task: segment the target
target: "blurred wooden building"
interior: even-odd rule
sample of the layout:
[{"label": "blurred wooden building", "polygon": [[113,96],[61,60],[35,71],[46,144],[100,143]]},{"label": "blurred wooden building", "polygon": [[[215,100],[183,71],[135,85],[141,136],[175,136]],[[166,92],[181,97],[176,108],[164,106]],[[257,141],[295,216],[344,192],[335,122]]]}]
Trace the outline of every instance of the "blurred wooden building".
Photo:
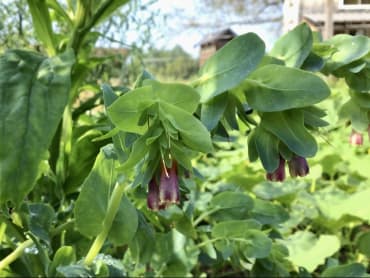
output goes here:
[{"label": "blurred wooden building", "polygon": [[219,49],[224,46],[227,42],[236,37],[236,33],[229,28],[228,28],[215,33],[211,34],[207,36],[199,43],[200,47],[199,65],[202,66],[207,59],[211,56]]},{"label": "blurred wooden building", "polygon": [[370,0],[284,0],[284,12],[283,33],[287,32],[303,21],[307,22],[311,27],[314,30],[320,31],[325,39],[337,34],[342,33],[353,34],[351,35],[360,34],[370,36]]}]

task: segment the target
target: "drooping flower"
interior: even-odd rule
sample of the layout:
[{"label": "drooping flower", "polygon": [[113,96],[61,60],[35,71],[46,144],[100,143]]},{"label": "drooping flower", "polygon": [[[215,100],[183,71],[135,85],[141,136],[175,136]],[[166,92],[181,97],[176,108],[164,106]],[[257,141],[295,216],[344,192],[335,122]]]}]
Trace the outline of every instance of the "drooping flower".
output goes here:
[{"label": "drooping flower", "polygon": [[284,181],[285,179],[285,160],[281,157],[280,156],[280,160],[278,168],[273,172],[268,173],[266,174],[266,178],[271,181]]},{"label": "drooping flower", "polygon": [[291,177],[295,177],[299,176],[302,177],[306,176],[309,172],[309,167],[306,159],[303,157],[296,155],[289,161],[288,160],[289,172]]},{"label": "drooping flower", "polygon": [[155,179],[155,177],[154,176],[150,182],[149,181],[148,187],[147,204],[148,208],[154,211],[157,211],[165,208],[166,207],[162,204],[160,204],[159,193],[159,187]]},{"label": "drooping flower", "polygon": [[175,204],[179,203],[180,197],[179,186],[177,172],[177,165],[176,161],[173,161],[172,164],[171,168],[168,168],[164,166],[162,168],[160,180],[159,191],[159,198],[160,204],[162,204],[166,206],[170,204]]},{"label": "drooping flower", "polygon": [[351,134],[349,138],[349,143],[354,146],[359,146],[363,144],[363,137],[362,133],[360,133],[356,131],[353,129]]}]

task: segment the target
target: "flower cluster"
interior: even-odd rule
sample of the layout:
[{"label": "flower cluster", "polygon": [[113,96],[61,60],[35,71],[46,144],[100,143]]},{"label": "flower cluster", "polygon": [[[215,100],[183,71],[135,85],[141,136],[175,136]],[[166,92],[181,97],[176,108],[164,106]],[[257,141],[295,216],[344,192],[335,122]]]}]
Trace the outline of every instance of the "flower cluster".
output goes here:
[{"label": "flower cluster", "polygon": [[166,208],[172,204],[178,204],[180,199],[179,185],[177,171],[177,162],[173,160],[171,168],[167,168],[166,166],[162,166],[160,175],[159,186],[155,174],[149,183],[148,187],[147,204],[148,208],[154,211],[162,210]]},{"label": "flower cluster", "polygon": [[[295,177],[299,176],[301,177],[306,176],[309,172],[309,167],[307,162],[305,158],[297,155],[294,155],[291,160],[288,161],[289,172],[291,177]],[[271,181],[280,181],[280,182],[285,180],[285,163],[286,163],[285,159],[280,156],[280,160],[278,168],[273,172],[268,173],[266,174],[266,178]]]}]

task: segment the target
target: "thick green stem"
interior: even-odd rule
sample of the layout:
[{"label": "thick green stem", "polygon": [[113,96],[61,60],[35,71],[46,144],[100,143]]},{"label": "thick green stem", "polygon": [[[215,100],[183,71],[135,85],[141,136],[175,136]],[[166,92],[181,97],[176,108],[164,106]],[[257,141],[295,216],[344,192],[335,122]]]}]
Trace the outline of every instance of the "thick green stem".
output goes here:
[{"label": "thick green stem", "polygon": [[22,255],[25,248],[30,247],[33,243],[33,242],[30,238],[19,245],[16,249],[3,259],[0,262],[0,271],[7,267],[10,264],[17,259]]},{"label": "thick green stem", "polygon": [[108,206],[107,212],[105,218],[103,222],[103,226],[102,230],[99,234],[95,239],[93,243],[88,252],[84,261],[85,265],[90,265],[93,261],[100,251],[107,237],[119,207],[125,189],[124,185],[116,184],[111,196]]}]

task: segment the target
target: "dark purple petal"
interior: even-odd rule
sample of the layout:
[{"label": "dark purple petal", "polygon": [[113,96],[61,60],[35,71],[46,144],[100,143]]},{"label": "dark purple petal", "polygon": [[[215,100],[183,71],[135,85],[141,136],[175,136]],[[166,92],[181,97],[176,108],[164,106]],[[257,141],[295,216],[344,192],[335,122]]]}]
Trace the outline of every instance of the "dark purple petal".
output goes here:
[{"label": "dark purple petal", "polygon": [[165,208],[165,206],[161,204],[160,205],[159,192],[159,187],[155,179],[155,177],[153,177],[151,181],[149,183],[148,187],[147,204],[148,208],[154,211],[157,211]]},{"label": "dark purple petal", "polygon": [[299,176],[301,177],[306,176],[309,172],[309,167],[307,162],[305,158],[300,156],[293,156],[293,157],[289,162],[288,160],[289,172],[291,177],[295,177]]},{"label": "dark purple petal", "polygon": [[171,168],[162,168],[162,169],[159,188],[159,196],[160,204],[164,204],[166,205],[175,203],[179,203],[180,196],[177,172],[177,166],[175,161],[173,161],[172,166]]},{"label": "dark purple petal", "polygon": [[357,132],[354,130],[353,129],[349,139],[349,143],[354,146],[359,146],[363,144],[363,137],[362,133]]},{"label": "dark purple petal", "polygon": [[284,159],[280,157],[280,160],[278,168],[273,172],[269,173],[266,174],[266,178],[271,181],[284,181],[285,179],[285,161]]}]

